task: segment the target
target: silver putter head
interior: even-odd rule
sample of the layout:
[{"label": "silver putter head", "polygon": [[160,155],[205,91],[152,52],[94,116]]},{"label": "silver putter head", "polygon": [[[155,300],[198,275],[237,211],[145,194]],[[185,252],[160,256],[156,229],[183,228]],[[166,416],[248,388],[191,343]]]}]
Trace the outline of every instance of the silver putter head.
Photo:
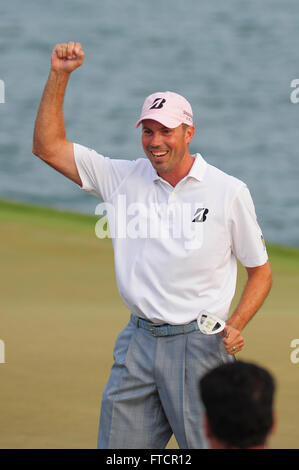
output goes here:
[{"label": "silver putter head", "polygon": [[204,311],[201,311],[197,319],[198,326],[200,331],[205,334],[209,335],[214,334],[216,334],[222,331],[225,327],[225,322],[221,319],[213,315],[208,312],[203,310]]}]

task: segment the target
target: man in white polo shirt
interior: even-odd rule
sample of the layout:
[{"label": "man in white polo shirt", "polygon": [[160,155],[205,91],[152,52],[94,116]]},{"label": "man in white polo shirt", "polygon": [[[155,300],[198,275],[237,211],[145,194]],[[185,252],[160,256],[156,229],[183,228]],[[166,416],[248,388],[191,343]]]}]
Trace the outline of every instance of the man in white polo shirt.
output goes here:
[{"label": "man in white polo shirt", "polygon": [[[98,448],[164,448],[173,432],[181,449],[205,447],[203,433],[198,431],[202,415],[197,382],[208,370],[222,363],[234,360],[234,355],[245,345],[241,331],[262,304],[271,287],[272,277],[262,233],[257,222],[252,200],[245,183],[209,165],[200,154],[190,155],[189,144],[194,134],[192,107],[184,97],[172,92],[153,93],[145,101],[136,127],[142,124],[142,144],[146,157],[133,161],[109,159],[83,146],[69,142],[65,135],[62,104],[70,73],[83,63],[84,54],[79,43],[71,42],[55,46],[51,58],[51,70],[42,98],[35,125],[33,153],[105,203],[98,208],[98,213],[107,213],[114,249],[117,284],[121,296],[131,313],[130,321],[118,337],[114,349],[114,362],[108,382],[103,393]],[[235,291],[238,258],[248,271],[248,280],[239,304],[228,319],[230,305]],[[204,335],[200,329],[199,314],[204,311],[225,323],[225,329],[219,334]],[[99,224],[99,236],[103,236],[103,225]]]}]

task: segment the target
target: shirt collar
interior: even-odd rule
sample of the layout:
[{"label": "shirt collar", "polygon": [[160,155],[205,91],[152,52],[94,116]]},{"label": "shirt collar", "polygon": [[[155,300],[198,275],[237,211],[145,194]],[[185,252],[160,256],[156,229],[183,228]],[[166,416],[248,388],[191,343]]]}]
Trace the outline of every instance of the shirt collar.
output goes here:
[{"label": "shirt collar", "polygon": [[[198,180],[198,181],[202,181],[207,167],[207,163],[201,155],[201,154],[197,153],[191,156],[195,157],[194,158],[194,162],[189,172],[186,176],[186,178],[192,177]],[[155,169],[154,169],[151,164],[153,181],[157,181],[160,180],[164,181],[157,173]]]}]

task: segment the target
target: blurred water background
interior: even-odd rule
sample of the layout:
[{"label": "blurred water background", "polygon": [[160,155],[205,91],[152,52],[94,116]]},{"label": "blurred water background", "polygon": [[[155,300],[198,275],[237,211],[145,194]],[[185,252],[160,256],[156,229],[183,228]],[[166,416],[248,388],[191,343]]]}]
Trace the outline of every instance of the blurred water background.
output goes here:
[{"label": "blurred water background", "polygon": [[5,103],[0,105],[0,198],[29,202],[93,214],[98,201],[32,155],[32,135],[36,113],[49,70],[51,50],[57,42],[80,41],[85,51],[84,66],[74,72],[69,83],[64,107],[67,136],[71,140],[93,148],[108,157],[135,159],[143,156],[139,130],[133,128],[145,97],[152,92],[170,90],[183,94],[192,104],[197,132],[191,145],[191,153],[200,152],[208,162],[246,182],[253,196],[259,221],[267,241],[290,245],[299,245],[299,166],[298,153],[299,131],[299,105],[291,102],[291,81],[299,77],[299,15],[298,0],[225,0],[186,0],[182,1],[166,0],[47,0],[13,0],[0,3],[0,78],[5,84]]}]

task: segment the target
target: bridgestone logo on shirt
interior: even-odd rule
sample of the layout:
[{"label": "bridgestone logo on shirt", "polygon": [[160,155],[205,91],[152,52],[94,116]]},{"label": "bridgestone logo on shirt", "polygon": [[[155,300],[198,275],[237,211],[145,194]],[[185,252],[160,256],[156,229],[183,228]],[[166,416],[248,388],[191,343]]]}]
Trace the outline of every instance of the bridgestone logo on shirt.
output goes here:
[{"label": "bridgestone logo on shirt", "polygon": [[202,202],[177,204],[178,203],[164,204],[153,203],[148,206],[142,203],[135,202],[127,204],[126,195],[119,195],[115,204],[105,203],[98,204],[96,208],[95,214],[101,216],[97,222],[95,227],[95,231],[98,238],[118,238],[123,239],[127,238],[134,239],[140,238],[179,239],[183,239],[185,248],[190,249],[197,249],[201,247],[203,242],[203,222],[207,220],[208,209],[204,208]]},{"label": "bridgestone logo on shirt", "polygon": [[205,208],[198,208],[195,215],[194,220],[193,218],[192,222],[204,222],[206,220],[209,210]]}]

